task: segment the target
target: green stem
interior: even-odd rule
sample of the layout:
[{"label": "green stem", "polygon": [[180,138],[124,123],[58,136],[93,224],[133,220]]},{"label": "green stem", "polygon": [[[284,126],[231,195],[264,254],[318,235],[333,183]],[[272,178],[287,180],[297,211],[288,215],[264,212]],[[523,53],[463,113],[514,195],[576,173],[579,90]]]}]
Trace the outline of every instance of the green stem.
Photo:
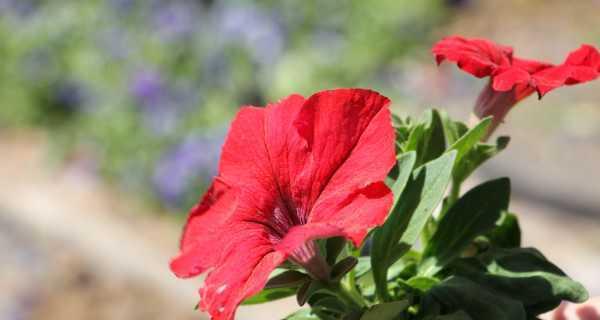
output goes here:
[{"label": "green stem", "polygon": [[451,184],[450,195],[449,193],[448,200],[448,208],[457,201],[460,195],[461,184],[456,182],[454,179]]},{"label": "green stem", "polygon": [[340,283],[339,282],[335,283],[332,283],[327,286],[329,290],[333,293],[351,309],[359,311],[366,307],[365,301],[362,297],[356,290],[352,288],[348,288]]}]

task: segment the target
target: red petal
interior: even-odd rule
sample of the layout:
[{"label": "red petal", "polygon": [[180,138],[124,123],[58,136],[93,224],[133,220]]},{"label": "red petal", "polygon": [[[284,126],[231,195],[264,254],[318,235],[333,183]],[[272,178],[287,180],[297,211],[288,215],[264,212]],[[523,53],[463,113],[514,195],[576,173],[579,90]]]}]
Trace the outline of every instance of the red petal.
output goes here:
[{"label": "red petal", "polygon": [[[258,196],[262,196],[266,194],[271,194],[274,189],[275,183],[273,179],[272,170],[269,157],[266,149],[265,138],[265,109],[254,107],[242,107],[233,122],[223,147],[219,167],[219,175],[224,182],[233,187],[242,186],[246,189],[251,190]],[[260,202],[260,198],[255,200]]]},{"label": "red petal", "polygon": [[311,240],[327,238],[346,235],[344,230],[338,226],[326,223],[308,223],[308,224],[292,227],[283,240],[276,246],[276,250],[288,255],[292,254],[294,250]]},{"label": "red petal", "polygon": [[361,244],[369,229],[382,224],[384,222],[393,201],[393,196],[390,190],[383,182],[379,181],[355,190],[349,194],[338,194],[332,189],[323,195],[313,210],[313,214],[309,223],[320,223],[324,222],[339,228],[344,231],[344,236],[352,240],[356,248]]},{"label": "red petal", "polygon": [[545,69],[537,73],[533,76],[538,94],[542,96],[554,89],[564,85],[572,85],[582,83],[596,79],[600,74],[600,53],[594,47],[587,45],[583,45],[578,49],[570,53],[564,63],[556,67]]},{"label": "red petal", "polygon": [[259,243],[251,242],[245,243],[239,247],[235,254],[230,255],[226,261],[208,275],[200,292],[201,298],[199,306],[202,310],[206,311],[211,315],[212,319],[219,320],[229,320],[234,319],[235,312],[239,304],[245,299],[259,292],[265,285],[271,272],[286,259],[286,256],[278,252],[273,252],[270,244]]},{"label": "red petal", "polygon": [[497,91],[508,91],[512,89],[515,85],[520,84],[528,84],[531,78],[530,74],[523,69],[512,67],[499,72],[493,76],[493,89]]},{"label": "red petal", "polygon": [[[372,119],[369,124],[364,130],[352,151],[331,177],[327,185],[320,195],[312,210],[309,222],[327,222],[344,229],[347,235],[358,245],[362,240],[356,229],[360,229],[365,232],[370,228],[382,223],[391,204],[392,195],[388,188],[381,182],[385,177],[395,162],[394,141],[395,137],[390,122],[390,114],[388,108],[382,108]],[[333,135],[330,140],[335,139]]]},{"label": "red petal", "polygon": [[[297,214],[293,197],[288,196],[292,193],[290,186],[300,184],[295,180],[305,165],[307,152],[306,143],[298,134],[294,128],[293,123],[305,100],[301,96],[293,95],[276,104],[269,105],[266,109],[252,108],[242,108],[232,125],[227,139],[224,145],[220,165],[220,175],[222,179],[239,190],[239,203],[251,216],[240,218],[258,222],[275,227],[272,231],[285,232],[292,223],[297,223]],[[300,185],[301,189],[306,185]]]},{"label": "red petal", "polygon": [[215,180],[204,196],[200,204],[193,208],[188,219],[183,231],[180,246],[182,251],[179,256],[172,260],[171,265],[171,270],[179,277],[191,277],[199,274],[216,265],[221,258],[222,251],[212,250],[214,243],[218,243],[222,234],[222,228],[233,213],[236,205],[236,198],[230,187],[218,180]]},{"label": "red petal", "polygon": [[600,72],[600,52],[594,47],[590,45],[584,44],[578,49],[570,53],[564,63],[565,65],[576,66],[582,66],[589,67],[596,70],[596,71]]},{"label": "red petal", "polygon": [[289,253],[299,246],[310,240],[338,236],[344,236],[354,241],[356,245],[361,243],[368,229],[381,224],[384,220],[392,203],[392,194],[382,181],[395,162],[394,141],[395,137],[391,123],[390,113],[387,107],[388,99],[372,91],[353,89],[321,92],[309,98],[295,122],[299,132],[304,137],[310,150],[309,161],[303,175],[305,183],[300,183],[295,186],[308,185],[310,192],[295,191],[308,196],[302,202],[310,212],[307,225],[291,229],[277,249]]},{"label": "red petal", "polygon": [[529,60],[516,57],[513,57],[512,62],[512,66],[516,68],[522,69],[531,74],[535,73],[540,71],[554,66],[553,64],[540,61],[533,60]]},{"label": "red petal", "polygon": [[456,62],[459,68],[479,78],[491,75],[498,67],[509,66],[512,58],[512,48],[500,45],[485,39],[469,39],[457,36],[451,36],[443,39],[434,45],[432,51],[438,64],[445,60]]},{"label": "red petal", "polygon": [[[326,187],[331,188],[337,186],[346,188],[337,190],[341,193],[354,191],[358,182],[362,178],[363,185],[383,179],[394,163],[394,134],[388,109],[389,100],[373,91],[358,89],[340,89],[317,93],[309,98],[303,107],[295,123],[298,130],[307,142],[309,154],[300,185],[309,189],[303,192],[305,210],[309,210]],[[369,138],[369,142],[376,143],[367,147],[365,138],[377,135],[376,139]],[[363,171],[347,174],[347,169],[342,168],[348,168],[352,170],[364,169]]]}]

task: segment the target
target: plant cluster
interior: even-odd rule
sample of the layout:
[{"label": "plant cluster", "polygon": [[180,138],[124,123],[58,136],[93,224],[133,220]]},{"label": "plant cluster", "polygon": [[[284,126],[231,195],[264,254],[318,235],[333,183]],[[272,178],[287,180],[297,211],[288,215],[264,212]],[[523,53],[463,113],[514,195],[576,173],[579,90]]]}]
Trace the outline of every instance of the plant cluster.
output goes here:
[{"label": "plant cluster", "polygon": [[447,60],[456,62],[459,68],[478,77],[491,77],[476,104],[475,111],[483,120],[471,128],[440,111],[430,110],[419,120],[392,115],[389,109],[390,100],[374,91],[363,89],[339,89],[319,92],[307,98],[295,94],[265,107],[243,107],[233,121],[221,154],[218,174],[199,204],[192,209],[181,238],[180,252],[170,263],[171,270],[179,277],[186,278],[206,273],[198,307],[210,314],[213,319],[233,320],[238,305],[260,303],[295,295],[299,305],[308,307],[288,316],[289,320],[311,319],[384,320],[402,319],[439,320],[446,319],[527,320],[555,308],[564,300],[582,302],[587,299],[587,291],[534,248],[523,248],[517,215],[509,211],[510,183],[508,177],[490,180],[463,192],[462,185],[476,169],[507,146],[509,137],[498,137],[494,144],[486,142],[508,111],[521,100],[537,91],[540,96],[558,87],[586,82],[600,77],[600,54],[593,46],[585,45],[570,53],[561,65],[517,58],[512,49],[484,39],[469,39],[456,36],[441,40],[432,49],[438,63]]}]

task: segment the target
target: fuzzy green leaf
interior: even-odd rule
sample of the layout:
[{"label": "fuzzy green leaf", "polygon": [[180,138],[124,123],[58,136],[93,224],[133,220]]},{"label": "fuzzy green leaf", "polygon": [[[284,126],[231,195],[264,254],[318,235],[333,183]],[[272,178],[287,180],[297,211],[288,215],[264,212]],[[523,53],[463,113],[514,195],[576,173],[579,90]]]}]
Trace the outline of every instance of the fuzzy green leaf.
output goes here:
[{"label": "fuzzy green leaf", "polygon": [[446,150],[446,144],[443,125],[439,112],[436,110],[426,110],[423,121],[413,127],[403,149],[406,152],[411,151],[415,151],[417,155],[417,167],[438,157]]},{"label": "fuzzy green leaf", "polygon": [[440,316],[435,317],[435,320],[471,320],[474,318],[471,318],[468,314],[461,310],[454,313]]},{"label": "fuzzy green leaf", "polygon": [[561,270],[549,261],[538,251],[532,248],[518,248],[508,249],[497,248],[491,249],[475,258],[462,259],[469,264],[469,269],[462,268],[459,272],[463,275],[478,283],[522,302],[529,314],[536,315],[551,310],[559,305],[561,300],[566,300],[574,302],[584,302],[588,297],[587,291],[581,284],[571,279]]},{"label": "fuzzy green leaf", "polygon": [[516,248],[520,247],[521,243],[521,232],[519,224],[518,219],[515,214],[504,212],[502,216],[497,223],[497,227],[487,234],[487,237],[491,244],[494,246],[502,248]]},{"label": "fuzzy green leaf", "polygon": [[375,230],[373,237],[373,248],[371,258],[374,279],[378,296],[382,299],[388,299],[387,284],[387,270],[394,262],[410,249],[417,239],[426,222],[440,202],[450,181],[455,154],[454,150],[434,160],[415,170],[411,176],[407,185],[383,226]]},{"label": "fuzzy green leaf", "polygon": [[423,253],[423,262],[420,274],[427,276],[432,276],[455,258],[460,255],[476,236],[484,234],[493,229],[501,215],[508,207],[510,195],[510,182],[507,177],[486,182],[472,189],[457,201],[446,213],[440,221],[436,231],[428,243]]},{"label": "fuzzy green leaf", "polygon": [[508,145],[510,139],[507,137],[499,137],[494,145],[492,144],[486,144],[478,143],[472,148],[462,157],[460,162],[457,162],[453,172],[453,180],[455,184],[460,184],[477,168],[486,161],[500,152]]},{"label": "fuzzy green leaf", "polygon": [[415,276],[406,281],[406,284],[414,289],[415,289],[421,292],[425,292],[427,291],[440,282],[438,279],[430,277],[420,276]]},{"label": "fuzzy green leaf", "polygon": [[424,300],[429,301],[433,300],[442,306],[442,314],[451,314],[461,310],[474,319],[499,320],[523,320],[527,319],[523,305],[519,301],[497,293],[468,279],[462,277],[454,276],[435,286],[430,290]]},{"label": "fuzzy green leaf", "polygon": [[394,208],[397,204],[398,200],[404,189],[410,177],[414,167],[416,160],[416,153],[413,151],[398,155],[397,165],[398,167],[398,175],[396,179],[391,188],[392,192],[394,196]]},{"label": "fuzzy green leaf", "polygon": [[492,121],[491,117],[489,117],[484,119],[480,122],[474,127],[468,131],[454,142],[447,150],[457,150],[456,161],[456,165],[460,164],[463,159],[465,155],[467,155],[474,146],[477,145],[486,134],[489,127]]},{"label": "fuzzy green leaf", "polygon": [[402,300],[400,301],[396,301],[374,305],[368,310],[364,313],[360,320],[390,320],[397,319],[398,315],[409,307],[409,302],[406,300]]},{"label": "fuzzy green leaf", "polygon": [[445,111],[440,110],[439,113],[442,121],[444,133],[446,140],[446,145],[449,146],[453,144],[462,136],[468,131],[468,127],[464,123],[457,121],[452,120]]}]

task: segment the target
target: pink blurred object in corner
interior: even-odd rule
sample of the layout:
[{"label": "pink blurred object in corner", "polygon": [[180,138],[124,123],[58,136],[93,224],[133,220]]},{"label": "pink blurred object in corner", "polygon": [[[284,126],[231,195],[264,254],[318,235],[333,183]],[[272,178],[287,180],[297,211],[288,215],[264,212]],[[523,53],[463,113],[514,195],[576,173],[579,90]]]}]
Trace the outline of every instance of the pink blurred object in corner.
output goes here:
[{"label": "pink blurred object in corner", "polygon": [[580,304],[564,303],[560,305],[557,309],[544,319],[555,320],[600,320],[600,297],[596,297],[587,301],[586,303]]}]

